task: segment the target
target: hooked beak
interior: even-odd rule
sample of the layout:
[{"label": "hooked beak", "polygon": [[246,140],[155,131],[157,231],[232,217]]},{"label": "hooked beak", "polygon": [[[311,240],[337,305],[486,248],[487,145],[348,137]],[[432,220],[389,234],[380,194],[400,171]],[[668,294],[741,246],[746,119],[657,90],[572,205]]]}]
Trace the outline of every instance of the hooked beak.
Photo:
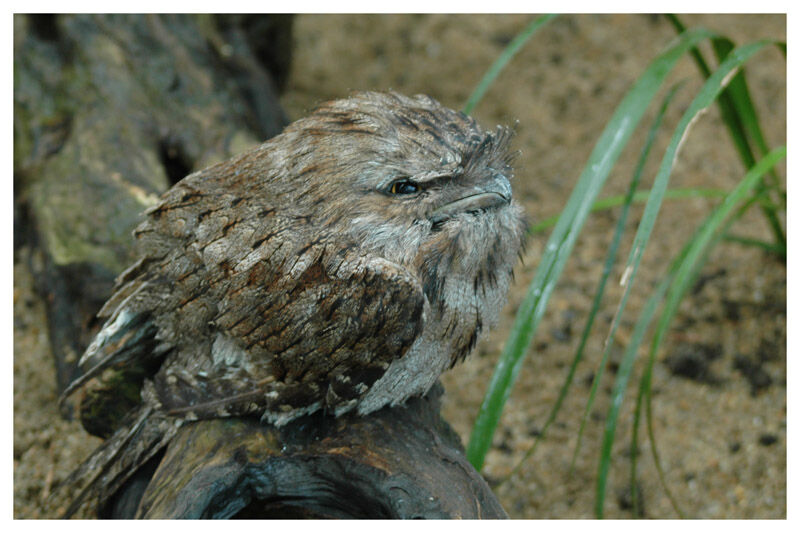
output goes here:
[{"label": "hooked beak", "polygon": [[483,184],[474,187],[470,194],[442,206],[433,211],[429,218],[432,224],[438,224],[450,218],[459,213],[501,207],[510,203],[512,196],[512,189],[509,181],[503,174],[497,173],[494,178]]}]

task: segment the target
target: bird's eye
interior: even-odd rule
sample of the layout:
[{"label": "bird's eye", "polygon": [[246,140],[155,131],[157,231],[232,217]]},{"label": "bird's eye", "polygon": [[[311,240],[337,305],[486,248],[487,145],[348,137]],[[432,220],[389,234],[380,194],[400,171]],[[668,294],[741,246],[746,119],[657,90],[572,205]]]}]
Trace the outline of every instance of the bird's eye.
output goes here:
[{"label": "bird's eye", "polygon": [[392,194],[398,195],[403,194],[413,194],[419,191],[419,185],[411,180],[406,179],[402,179],[396,181],[391,184],[389,191]]}]

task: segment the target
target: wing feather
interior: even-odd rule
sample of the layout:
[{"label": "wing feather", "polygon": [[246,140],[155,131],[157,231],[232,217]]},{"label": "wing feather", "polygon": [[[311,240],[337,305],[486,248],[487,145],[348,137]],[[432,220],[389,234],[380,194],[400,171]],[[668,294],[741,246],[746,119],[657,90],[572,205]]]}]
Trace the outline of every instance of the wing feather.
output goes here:
[{"label": "wing feather", "polygon": [[226,415],[257,414],[279,421],[313,407],[343,411],[364,393],[385,371],[394,359],[402,356],[423,330],[425,299],[420,283],[401,267],[380,259],[363,258],[333,275],[327,273],[324,257],[319,259],[295,279],[289,275],[267,280],[244,271],[234,280],[218,305],[219,314],[213,322],[217,335],[209,357],[199,360],[195,352],[169,359],[156,377],[155,386],[167,412],[199,418]]}]

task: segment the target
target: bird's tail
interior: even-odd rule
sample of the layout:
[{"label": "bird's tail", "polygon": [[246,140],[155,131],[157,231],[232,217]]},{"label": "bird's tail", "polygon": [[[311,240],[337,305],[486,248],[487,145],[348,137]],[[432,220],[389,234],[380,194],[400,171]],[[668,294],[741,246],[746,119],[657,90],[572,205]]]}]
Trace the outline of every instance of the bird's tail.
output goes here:
[{"label": "bird's tail", "polygon": [[69,518],[85,504],[94,504],[98,506],[115,493],[137,470],[166,446],[176,433],[182,421],[157,412],[150,406],[145,404],[131,414],[130,418],[81,464],[59,487],[53,497],[58,500],[71,502],[61,517]]}]

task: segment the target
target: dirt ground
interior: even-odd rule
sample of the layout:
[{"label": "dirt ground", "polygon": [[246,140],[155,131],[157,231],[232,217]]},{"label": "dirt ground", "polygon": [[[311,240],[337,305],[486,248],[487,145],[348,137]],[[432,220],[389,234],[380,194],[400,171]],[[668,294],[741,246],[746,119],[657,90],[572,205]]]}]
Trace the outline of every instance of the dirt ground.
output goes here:
[{"label": "dirt ground", "polygon": [[[655,366],[653,408],[655,435],[667,485],[687,518],[781,518],[786,516],[786,268],[782,262],[757,249],[724,242],[712,254],[699,282],[684,303]],[[573,470],[570,463],[589,389],[621,290],[612,282],[597,324],[561,412],[534,455],[506,480],[538,436],[566,375],[588,313],[618,212],[613,210],[592,215],[560,280],[500,423],[483,472],[512,518],[592,518],[598,454],[614,372],[639,310],[674,255],[715,203],[712,199],[665,201],[618,333],[610,367],[603,380]],[[521,151],[513,186],[532,223],[560,212],[606,122],[634,80],[675,35],[665,18],[650,15],[562,16],[546,25],[512,61],[473,113],[485,127],[516,123],[516,147]],[[340,97],[355,89],[392,89],[405,93],[427,93],[453,108],[461,108],[478,80],[505,46],[531,19],[526,15],[303,16],[296,18],[294,69],[282,102],[294,120],[325,99]],[[42,304],[31,291],[24,249],[14,259],[14,517],[43,518],[41,504],[54,484],[99,442],[56,416],[54,382]],[[499,326],[484,339],[468,362],[445,375],[445,416],[465,443],[517,308],[535,272],[548,233],[531,236]],[[694,125],[677,161],[670,187],[732,188],[744,173],[715,106]],[[745,69],[768,142],[773,146],[786,143],[786,72],[784,58],[772,47],[760,53]],[[632,518],[628,490],[633,391],[643,362],[639,361],[621,412],[605,507],[607,517]],[[742,44],[759,38],[786,39],[786,18],[781,15],[695,15],[682,18],[688,26],[703,25]],[[686,80],[669,112],[644,176],[645,187],[651,181],[671,132],[702,82],[689,57],[682,59],[666,84]],[[639,446],[637,482],[644,518],[677,517],[659,480],[646,435]],[[600,196],[624,192],[654,110],[650,110]],[[769,240],[770,234],[761,214],[754,210],[733,229],[737,234]],[[634,208],[620,255],[625,258],[642,209]],[[622,274],[619,267],[611,275],[615,282]],[[777,172],[785,179],[784,165]]]}]

